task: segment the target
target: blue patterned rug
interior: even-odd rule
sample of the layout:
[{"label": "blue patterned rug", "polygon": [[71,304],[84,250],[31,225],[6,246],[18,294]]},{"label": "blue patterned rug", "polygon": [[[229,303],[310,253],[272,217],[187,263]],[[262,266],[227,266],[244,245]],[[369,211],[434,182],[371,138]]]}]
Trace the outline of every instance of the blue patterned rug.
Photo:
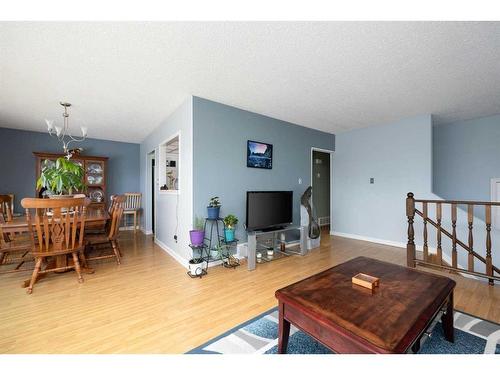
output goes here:
[{"label": "blue patterned rug", "polygon": [[[444,337],[440,322],[435,322],[430,338],[424,337],[418,354],[500,354],[500,325],[495,323],[472,316],[455,310],[454,316],[455,334],[455,343],[448,342]],[[196,348],[191,350],[187,354],[276,354],[278,338],[278,312],[276,307],[240,325]],[[291,354],[333,354],[330,350],[308,335],[302,332],[292,325],[287,352]]]}]

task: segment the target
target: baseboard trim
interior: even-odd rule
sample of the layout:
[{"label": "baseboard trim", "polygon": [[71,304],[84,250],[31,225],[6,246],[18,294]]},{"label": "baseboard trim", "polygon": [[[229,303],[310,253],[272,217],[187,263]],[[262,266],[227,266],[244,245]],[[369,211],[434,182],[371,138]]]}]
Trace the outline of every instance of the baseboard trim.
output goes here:
[{"label": "baseboard trim", "polygon": [[381,244],[391,246],[402,248],[406,248],[406,243],[388,240],[370,237],[354,234],[340,232],[334,231],[330,231],[330,235],[333,235],[341,237],[359,240],[369,242]]},{"label": "baseboard trim", "polygon": [[153,231],[151,230],[146,230],[142,227],[140,228],[141,232],[142,232],[146,235],[152,235],[153,233]]},{"label": "baseboard trim", "polygon": [[[360,235],[340,232],[334,231],[330,231],[330,235],[334,235],[336,236],[358,240],[374,243],[386,245],[401,248],[406,248],[407,243],[369,237]],[[450,256],[443,252],[442,256],[444,261],[449,264],[451,264],[452,260]],[[478,280],[479,278],[469,274],[459,273],[461,276]],[[437,253],[437,249],[433,247],[428,247],[429,253],[435,254]],[[423,245],[416,245],[416,251],[423,251]],[[465,268],[462,264],[457,264],[459,268]]]},{"label": "baseboard trim", "polygon": [[178,254],[161,241],[156,238],[155,237],[154,241],[160,248],[166,252],[186,269],[189,269],[188,262],[189,261],[185,259]]}]

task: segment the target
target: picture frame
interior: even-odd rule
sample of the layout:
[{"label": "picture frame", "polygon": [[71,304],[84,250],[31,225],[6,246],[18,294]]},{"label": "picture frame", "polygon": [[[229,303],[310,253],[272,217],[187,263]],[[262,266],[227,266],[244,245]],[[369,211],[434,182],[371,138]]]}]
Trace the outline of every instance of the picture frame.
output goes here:
[{"label": "picture frame", "polygon": [[267,143],[256,141],[251,140],[247,140],[247,167],[251,168],[268,169],[272,169],[273,149],[273,145]]}]

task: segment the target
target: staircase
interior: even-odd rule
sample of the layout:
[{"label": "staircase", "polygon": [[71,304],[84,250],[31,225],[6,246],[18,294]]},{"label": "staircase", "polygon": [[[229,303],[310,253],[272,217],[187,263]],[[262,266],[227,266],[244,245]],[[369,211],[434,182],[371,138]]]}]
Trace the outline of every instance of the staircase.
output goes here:
[{"label": "staircase", "polygon": [[[407,264],[409,267],[424,266],[473,275],[479,277],[487,278],[490,285],[494,285],[494,281],[500,281],[500,270],[492,262],[491,217],[492,206],[500,206],[500,202],[455,201],[447,200],[433,200],[415,199],[414,194],[409,192],[406,199],[406,214],[408,222]],[[473,223],[475,206],[484,208],[485,218],[486,256],[484,257],[474,250]],[[457,205],[465,205],[467,209],[468,235],[467,241],[463,242],[457,238]],[[417,215],[423,219],[423,258],[419,260],[416,256],[414,220]],[[451,260],[451,265],[443,261],[442,236],[448,237],[452,241]],[[429,238],[428,227],[434,227],[436,231],[436,254],[430,254],[428,243]],[[451,231],[442,227],[443,205],[448,206],[451,214]],[[459,267],[457,262],[459,249],[467,253],[467,269]],[[435,205],[435,220],[428,215],[430,205]],[[484,271],[475,269],[475,260],[477,260],[484,265]],[[421,210],[415,206],[421,203]]]}]

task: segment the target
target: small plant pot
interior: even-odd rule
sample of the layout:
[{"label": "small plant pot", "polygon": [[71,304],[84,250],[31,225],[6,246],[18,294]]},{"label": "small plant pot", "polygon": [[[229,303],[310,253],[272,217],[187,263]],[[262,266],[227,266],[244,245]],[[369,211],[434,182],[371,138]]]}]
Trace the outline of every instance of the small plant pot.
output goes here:
[{"label": "small plant pot", "polygon": [[220,211],[220,207],[207,207],[207,215],[208,219],[218,219],[219,217]]},{"label": "small plant pot", "polygon": [[189,232],[190,236],[190,241],[193,246],[199,246],[203,245],[205,232],[202,230],[192,230]]},{"label": "small plant pot", "polygon": [[189,270],[192,276],[198,276],[202,274],[204,269],[203,262],[203,260],[201,259],[193,259],[189,260]]},{"label": "small plant pot", "polygon": [[226,242],[234,241],[235,237],[235,229],[233,228],[226,228],[224,229],[225,237]]},{"label": "small plant pot", "polygon": [[219,253],[219,251],[217,250],[211,249],[210,252],[210,257],[213,259],[218,259],[220,258]]}]

